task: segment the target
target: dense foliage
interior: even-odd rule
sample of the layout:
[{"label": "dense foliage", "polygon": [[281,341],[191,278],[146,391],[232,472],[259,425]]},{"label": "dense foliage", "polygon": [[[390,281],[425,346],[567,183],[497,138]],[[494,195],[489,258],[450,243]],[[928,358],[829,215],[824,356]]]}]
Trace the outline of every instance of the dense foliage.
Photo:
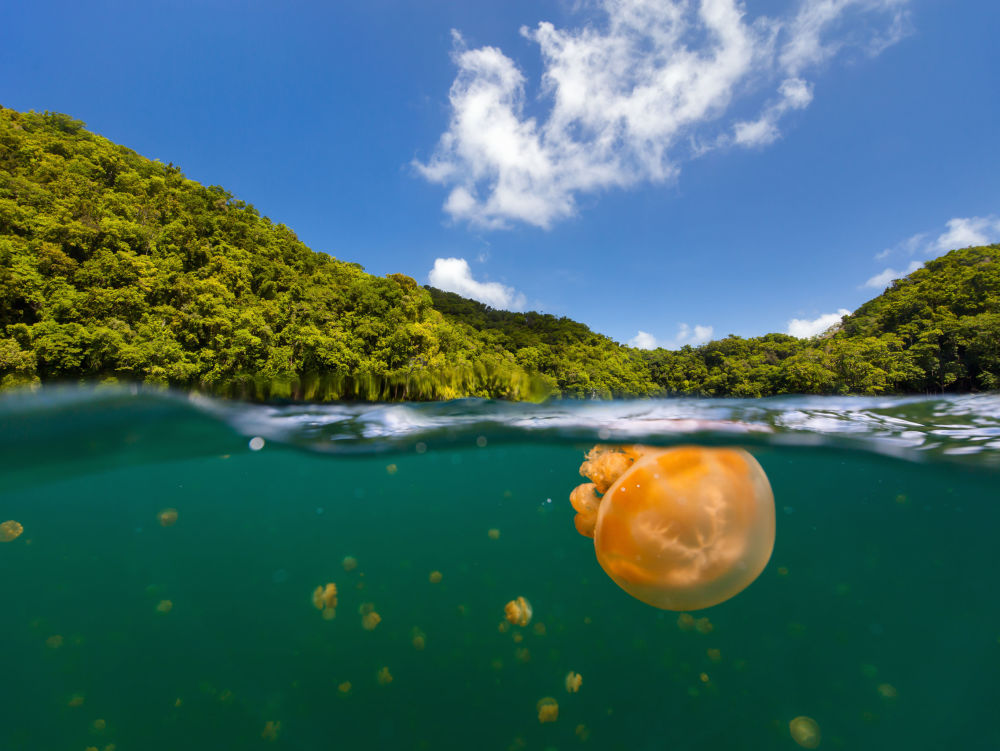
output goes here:
[{"label": "dense foliage", "polygon": [[748,339],[731,336],[693,349],[641,351],[624,347],[572,320],[541,314],[498,311],[450,293],[422,287],[406,275],[371,276],[358,266],[309,249],[286,226],[274,223],[221,188],[188,181],[177,167],[146,159],[85,130],[82,123],[60,114],[20,113],[0,107],[0,386],[63,380],[137,380],[255,398],[437,399],[470,396],[533,398],[549,395],[588,396],[683,394],[756,396],[779,393],[870,393],[1000,388],[1000,269],[997,246],[958,250],[927,264],[845,319],[838,331],[810,341],[777,334]]}]

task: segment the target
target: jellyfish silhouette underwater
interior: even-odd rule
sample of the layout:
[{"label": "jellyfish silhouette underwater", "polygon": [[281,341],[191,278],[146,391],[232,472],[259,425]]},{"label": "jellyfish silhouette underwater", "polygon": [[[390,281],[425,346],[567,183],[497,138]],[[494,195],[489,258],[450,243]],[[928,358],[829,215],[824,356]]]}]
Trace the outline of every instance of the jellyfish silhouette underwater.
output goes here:
[{"label": "jellyfish silhouette underwater", "polygon": [[658,608],[677,611],[705,609],[729,599],[748,587],[763,571],[771,555],[775,538],[775,513],[773,493],[763,469],[749,453],[740,449],[685,446],[665,449],[644,446],[596,447],[588,453],[579,473],[592,481],[574,488],[569,498],[577,514],[573,520],[580,534],[593,538],[598,562],[612,580],[634,598]]}]

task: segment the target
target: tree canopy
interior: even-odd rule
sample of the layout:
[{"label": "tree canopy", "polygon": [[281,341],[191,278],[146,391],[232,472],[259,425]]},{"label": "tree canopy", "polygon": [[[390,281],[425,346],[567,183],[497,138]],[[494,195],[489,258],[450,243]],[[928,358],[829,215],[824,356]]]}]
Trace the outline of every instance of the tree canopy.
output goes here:
[{"label": "tree canopy", "polygon": [[473,396],[519,399],[549,396],[597,397],[677,394],[752,396],[785,393],[886,393],[1000,388],[1000,249],[997,245],[954,251],[925,265],[843,320],[838,331],[807,341],[776,333],[747,339],[732,336],[694,348],[642,351],[623,346],[577,322],[544,314],[502,312],[451,293],[424,287],[405,275],[372,276],[360,266],[307,248],[288,227],[274,222],[223,189],[187,180],[176,166],[149,160],[86,130],[81,122],[59,113],[24,113],[0,107],[0,387],[66,380],[141,381],[248,398],[359,399],[440,399]]}]

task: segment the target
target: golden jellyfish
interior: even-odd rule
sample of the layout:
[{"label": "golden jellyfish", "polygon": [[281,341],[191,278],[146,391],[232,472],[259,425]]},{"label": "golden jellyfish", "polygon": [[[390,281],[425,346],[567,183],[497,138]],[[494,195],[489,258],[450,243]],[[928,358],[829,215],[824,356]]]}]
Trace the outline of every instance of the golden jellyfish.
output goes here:
[{"label": "golden jellyfish", "polygon": [[555,722],[558,718],[558,710],[559,712],[558,702],[553,697],[544,697],[538,701],[536,706],[538,713],[538,718],[540,723]]},{"label": "golden jellyfish", "polygon": [[23,526],[18,522],[11,519],[0,524],[0,542],[9,542],[14,540],[20,536],[23,532]]},{"label": "golden jellyfish", "polygon": [[342,566],[345,572],[349,572],[357,568],[358,564],[357,559],[352,556],[346,556],[342,561]]},{"label": "golden jellyfish", "polygon": [[359,613],[362,617],[362,627],[367,631],[371,631],[375,629],[381,621],[381,617],[374,609],[374,603],[367,602],[362,604],[359,608]]},{"label": "golden jellyfish", "polygon": [[735,596],[753,582],[764,569],[772,553],[775,536],[775,512],[773,494],[763,469],[749,453],[740,449],[691,447],[662,449],[643,446],[597,447],[589,452],[579,472],[592,481],[574,488],[569,498],[577,514],[573,522],[580,534],[593,538],[598,562],[612,580],[630,595],[654,607],[677,611],[705,609]]},{"label": "golden jellyfish", "polygon": [[281,728],[281,722],[270,720],[267,721],[263,730],[261,733],[261,738],[268,741],[276,741]]},{"label": "golden jellyfish", "polygon": [[531,604],[523,597],[520,596],[513,600],[507,603],[505,607],[505,618],[512,624],[520,626],[527,626],[530,622],[533,612]]},{"label": "golden jellyfish", "polygon": [[158,613],[166,614],[172,611],[173,605],[172,601],[164,599],[160,601],[155,608]]},{"label": "golden jellyfish", "polygon": [[377,673],[377,681],[380,686],[385,686],[393,682],[393,678],[387,666],[383,666]]},{"label": "golden jellyfish", "polygon": [[350,695],[352,691],[352,685],[350,681],[344,681],[338,685],[338,694],[342,697],[346,697]]},{"label": "golden jellyfish", "polygon": [[582,683],[582,676],[574,671],[567,672],[565,679],[565,686],[568,693],[577,693]]},{"label": "golden jellyfish", "polygon": [[490,539],[495,540],[499,539],[500,535],[500,530],[496,528],[489,529],[487,534]]},{"label": "golden jellyfish", "polygon": [[428,578],[430,583],[436,584],[441,582],[443,577],[442,572],[435,570],[430,573]]},{"label": "golden jellyfish", "polygon": [[789,728],[792,739],[803,748],[814,749],[820,745],[821,738],[819,726],[812,718],[804,716],[799,716],[790,721]]},{"label": "golden jellyfish", "polygon": [[169,527],[174,525],[178,519],[178,511],[174,508],[168,508],[159,512],[157,518],[160,525],[164,527]]},{"label": "golden jellyfish", "polygon": [[312,600],[314,607],[321,611],[322,617],[326,620],[332,620],[335,616],[337,604],[338,604],[336,584],[331,582],[323,586],[319,586],[313,591]]},{"label": "golden jellyfish", "polygon": [[411,632],[411,643],[415,650],[422,651],[426,645],[426,635],[423,631],[416,627],[414,627]]},{"label": "golden jellyfish", "polygon": [[64,642],[64,639],[62,635],[57,634],[51,636],[46,639],[46,646],[52,649],[57,649],[63,646]]},{"label": "golden jellyfish", "polygon": [[878,693],[885,699],[894,699],[897,697],[898,693],[895,687],[888,683],[882,683],[877,686]]}]

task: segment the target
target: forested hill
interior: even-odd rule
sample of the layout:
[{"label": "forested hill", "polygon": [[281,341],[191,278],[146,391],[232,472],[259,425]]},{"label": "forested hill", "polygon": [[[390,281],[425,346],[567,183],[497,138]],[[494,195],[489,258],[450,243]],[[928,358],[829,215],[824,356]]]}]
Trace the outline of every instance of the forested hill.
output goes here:
[{"label": "forested hill", "polygon": [[[676,350],[628,351],[648,367],[648,376],[660,393],[750,397],[789,393],[827,394],[848,393],[917,393],[1000,389],[1000,245],[958,249],[926,264],[844,318],[840,325],[813,340],[802,340],[780,333],[751,338],[731,336],[699,346]],[[518,354],[522,361],[549,372],[563,352],[577,351],[587,345],[609,347],[611,342],[572,320],[536,314],[498,311],[450,293],[431,289],[435,307],[453,321],[464,323]]]},{"label": "forested hill", "polygon": [[371,276],[359,266],[307,248],[286,226],[274,223],[218,186],[206,187],[185,178],[177,167],[152,161],[92,133],[67,115],[22,113],[0,107],[0,386],[56,381],[141,381],[251,398],[433,399],[478,396],[520,399],[550,395],[581,396],[681,394],[754,396],[779,393],[872,393],[1000,388],[1000,276],[997,246],[959,250],[931,262],[846,318],[839,332],[808,341],[777,334],[748,339],[729,337],[693,349],[641,351],[622,346],[574,321],[542,314],[500,312],[447,292],[422,287],[406,275]]}]

